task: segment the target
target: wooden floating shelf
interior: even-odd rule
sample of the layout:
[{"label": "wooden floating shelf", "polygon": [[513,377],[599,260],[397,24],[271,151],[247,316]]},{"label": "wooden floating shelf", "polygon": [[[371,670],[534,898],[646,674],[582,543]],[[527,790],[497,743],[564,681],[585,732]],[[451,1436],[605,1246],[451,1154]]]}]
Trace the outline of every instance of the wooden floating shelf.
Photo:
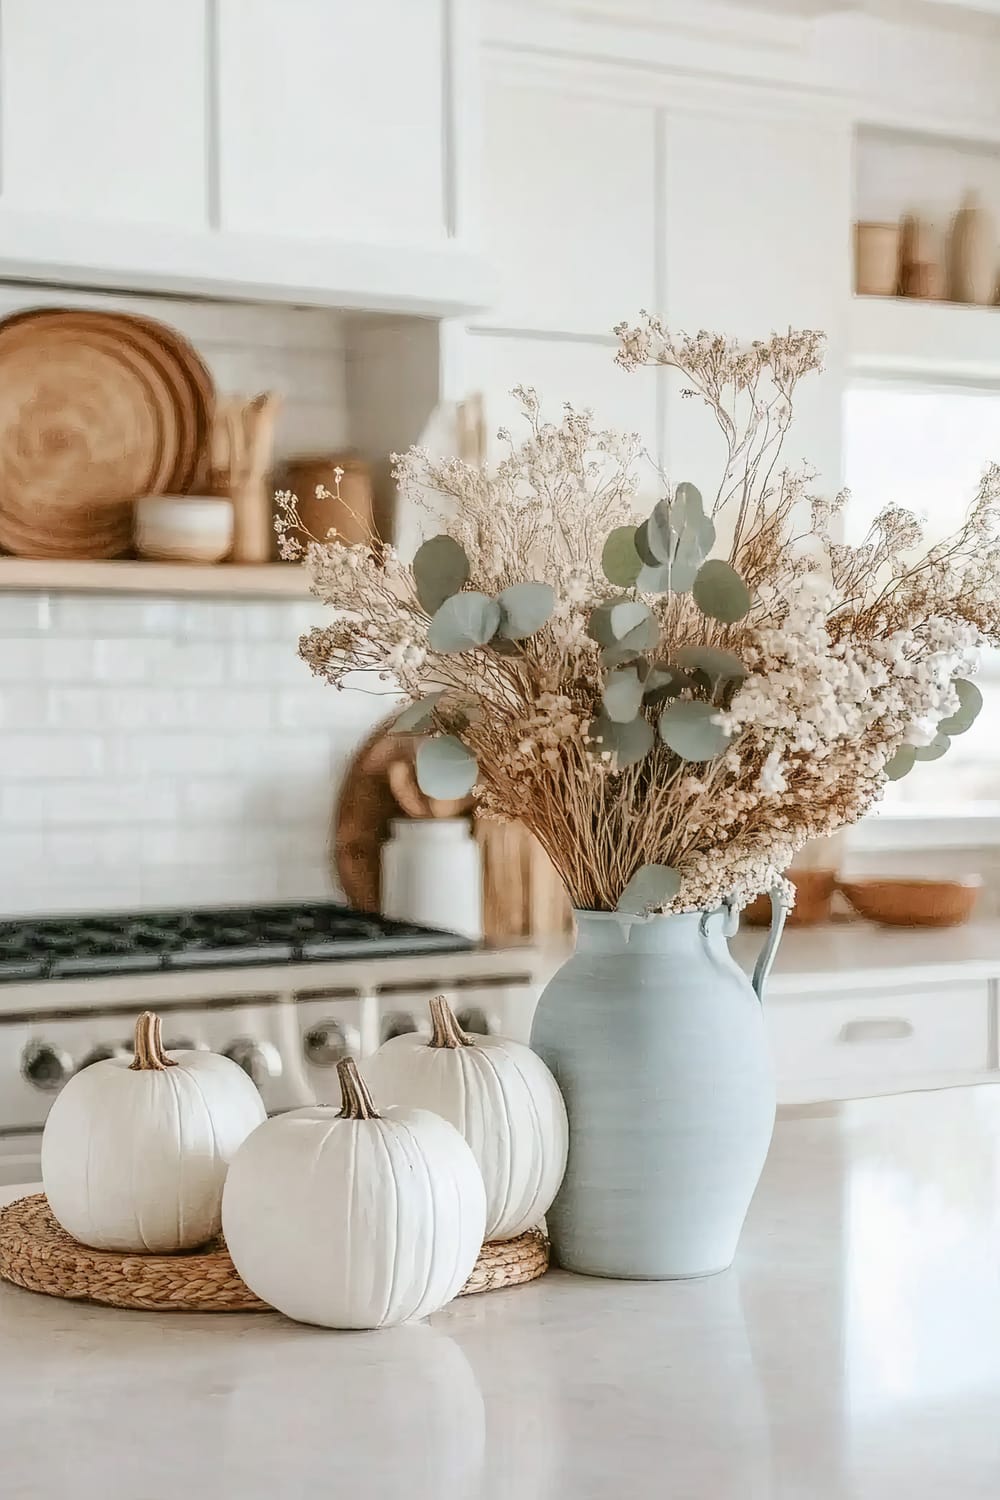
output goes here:
[{"label": "wooden floating shelf", "polygon": [[859,373],[935,378],[992,384],[1000,381],[1000,308],[894,297],[856,295],[851,300],[849,328],[849,356],[851,367]]},{"label": "wooden floating shelf", "polygon": [[76,561],[72,560],[39,560],[0,555],[0,591],[80,592],[114,594],[119,593],[162,595],[198,595],[211,597],[308,598],[309,594],[306,570],[298,564],[230,565],[205,565],[127,560]]}]

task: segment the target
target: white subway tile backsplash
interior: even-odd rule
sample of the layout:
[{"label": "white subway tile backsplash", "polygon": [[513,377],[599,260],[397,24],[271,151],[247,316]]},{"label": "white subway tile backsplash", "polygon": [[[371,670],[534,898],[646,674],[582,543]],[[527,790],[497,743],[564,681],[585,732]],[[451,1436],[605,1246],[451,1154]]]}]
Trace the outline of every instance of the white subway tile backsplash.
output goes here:
[{"label": "white subway tile backsplash", "polygon": [[120,638],[93,642],[95,679],[117,684],[153,682],[166,676],[176,681],[175,672],[165,673],[165,665],[177,649],[172,642],[161,639],[141,639]]},{"label": "white subway tile backsplash", "polygon": [[51,830],[44,835],[44,854],[51,866],[62,872],[64,881],[68,870],[103,870],[126,869],[136,866],[141,850],[141,836],[137,829],[108,828],[74,831],[61,829]]},{"label": "white subway tile backsplash", "polygon": [[25,685],[11,686],[0,682],[0,727],[4,730],[35,729],[45,727],[48,723],[48,691],[43,685]]},{"label": "white subway tile backsplash", "polygon": [[232,780],[220,776],[200,778],[186,777],[180,784],[182,825],[190,822],[233,823],[252,816],[259,822],[275,822],[279,814],[272,798],[263,799],[254,795],[254,789],[240,780]]},{"label": "white subway tile backsplash", "polygon": [[104,743],[97,736],[68,736],[55,733],[38,734],[13,732],[4,736],[2,760],[3,779],[40,781],[99,774],[104,768]]},{"label": "white subway tile backsplash", "polygon": [[108,636],[141,637],[144,633],[144,613],[148,605],[141,596],[96,596],[92,594],[61,594],[51,597],[50,626],[53,633],[69,640],[91,641]]},{"label": "white subway tile backsplash", "polygon": [[20,784],[15,787],[5,786],[0,797],[0,819],[8,824],[41,826],[47,829],[83,825],[98,827],[123,823],[152,823],[175,822],[179,811],[179,798],[175,787],[167,781],[74,781]]},{"label": "white subway tile backsplash", "polygon": [[5,684],[32,682],[43,680],[72,681],[81,674],[88,676],[92,666],[92,645],[89,641],[53,640],[41,636],[31,637],[22,636],[4,641],[2,653],[2,673]]},{"label": "white subway tile backsplash", "polygon": [[8,593],[0,596],[0,636],[15,636],[48,629],[50,621],[50,601],[48,596],[28,593]]},{"label": "white subway tile backsplash", "polygon": [[143,777],[160,776],[176,778],[179,798],[187,776],[226,771],[229,761],[229,748],[225,734],[183,734],[150,732],[141,734],[118,734],[107,737],[106,750],[109,771],[113,774]]}]

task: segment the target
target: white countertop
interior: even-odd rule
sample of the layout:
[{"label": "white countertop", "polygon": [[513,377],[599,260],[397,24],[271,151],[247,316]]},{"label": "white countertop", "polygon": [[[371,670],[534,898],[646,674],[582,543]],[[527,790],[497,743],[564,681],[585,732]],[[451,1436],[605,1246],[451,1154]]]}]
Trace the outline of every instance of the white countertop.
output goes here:
[{"label": "white countertop", "polygon": [[[801,928],[785,928],[768,983],[768,999],[802,995],[805,981],[826,993],[839,988],[877,987],[914,979],[923,984],[946,983],[956,978],[985,979],[1000,977],[1000,921],[987,919],[952,928],[891,928],[856,919]],[[766,930],[743,927],[732,941],[733,954],[749,971],[766,937]]]},{"label": "white countertop", "polygon": [[615,1283],[553,1273],[531,1287],[461,1299],[423,1325],[369,1334],[335,1334],[292,1324],[277,1315],[159,1315],[68,1304],[0,1285],[0,1491],[19,1500],[309,1500],[348,1493],[365,1500],[616,1500],[629,1495],[690,1500],[996,1500],[1000,1479],[1000,1088],[987,1086],[807,1108],[783,1116],[735,1269],[705,1282]]}]

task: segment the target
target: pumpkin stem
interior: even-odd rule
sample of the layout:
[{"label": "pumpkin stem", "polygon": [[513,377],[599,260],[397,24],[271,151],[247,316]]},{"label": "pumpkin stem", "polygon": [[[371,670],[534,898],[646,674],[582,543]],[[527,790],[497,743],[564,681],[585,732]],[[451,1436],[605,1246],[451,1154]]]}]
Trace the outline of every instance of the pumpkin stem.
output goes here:
[{"label": "pumpkin stem", "polygon": [[131,1070],[141,1070],[162,1071],[177,1064],[165,1052],[162,1042],[162,1023],[159,1016],[148,1011],[141,1014],[136,1021],[134,1037],[134,1059],[130,1066]]},{"label": "pumpkin stem", "polygon": [[337,1072],[342,1094],[341,1118],[355,1120],[376,1120],[380,1118],[369,1089],[359,1070],[353,1057],[348,1056],[337,1063]]},{"label": "pumpkin stem", "polygon": [[430,1008],[433,1030],[429,1046],[433,1048],[455,1049],[475,1045],[475,1039],[461,1028],[447,1000],[442,994],[430,1000]]}]

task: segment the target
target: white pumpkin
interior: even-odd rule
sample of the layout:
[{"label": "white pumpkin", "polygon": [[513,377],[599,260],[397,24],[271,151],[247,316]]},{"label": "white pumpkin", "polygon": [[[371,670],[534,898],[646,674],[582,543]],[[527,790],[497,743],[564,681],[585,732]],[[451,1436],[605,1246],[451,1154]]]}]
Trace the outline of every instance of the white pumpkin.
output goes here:
[{"label": "white pumpkin", "polygon": [[222,1188],[230,1160],[249,1133],[267,1117],[260,1095],[249,1077],[230,1059],[205,1051],[178,1051],[168,1055],[162,1048],[160,1018],[147,1012],[136,1021],[134,1060],[118,1057],[96,1062],[71,1078],[54,1102],[45,1124],[41,1150],[42,1180],[51,1211],[62,1227],[81,1243],[103,1250],[170,1253],[199,1246],[220,1232]]},{"label": "white pumpkin", "polygon": [[223,1195],[223,1230],[231,1257],[244,1281],[260,1298],[298,1321],[345,1329],[371,1329],[427,1316],[452,1299],[468,1279],[483,1243],[486,1193],[474,1157],[456,1129],[428,1111],[390,1109],[380,1116],[352,1057],[337,1064],[343,1102],[341,1109],[319,1106],[291,1111],[262,1124],[236,1153]]},{"label": "white pumpkin", "polygon": [[429,1043],[414,1032],[389,1039],[365,1064],[365,1074],[377,1095],[407,1107],[422,1107],[436,1112],[459,1130],[471,1148],[484,1178],[487,1200],[486,1240],[510,1239],[537,1225],[549,1208],[562,1181],[568,1153],[567,1112],[557,1084],[543,1061],[525,1044],[493,1036],[471,1036],[462,1030],[443,996],[431,1001],[433,1033]]}]

